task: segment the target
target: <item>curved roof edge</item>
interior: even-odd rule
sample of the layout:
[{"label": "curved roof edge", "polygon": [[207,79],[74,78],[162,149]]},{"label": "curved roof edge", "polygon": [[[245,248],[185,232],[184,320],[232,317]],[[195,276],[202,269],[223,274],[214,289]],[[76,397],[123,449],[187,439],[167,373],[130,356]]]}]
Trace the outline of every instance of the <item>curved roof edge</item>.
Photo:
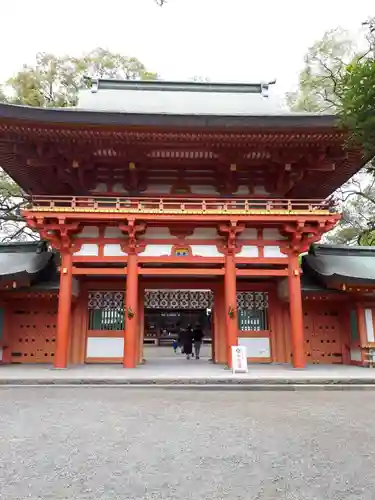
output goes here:
[{"label": "curved roof edge", "polygon": [[150,126],[179,127],[183,128],[192,127],[258,128],[299,128],[303,129],[312,128],[332,128],[338,125],[338,118],[334,115],[307,113],[293,113],[262,115],[243,115],[239,116],[223,115],[203,115],[143,114],[82,110],[75,108],[42,108],[0,103],[0,122],[13,121],[37,124],[65,125],[100,126]]},{"label": "curved roof edge", "polygon": [[335,284],[349,284],[368,285],[375,286],[375,247],[351,247],[340,245],[313,245],[310,249],[308,254],[302,257],[302,270],[328,287]]}]

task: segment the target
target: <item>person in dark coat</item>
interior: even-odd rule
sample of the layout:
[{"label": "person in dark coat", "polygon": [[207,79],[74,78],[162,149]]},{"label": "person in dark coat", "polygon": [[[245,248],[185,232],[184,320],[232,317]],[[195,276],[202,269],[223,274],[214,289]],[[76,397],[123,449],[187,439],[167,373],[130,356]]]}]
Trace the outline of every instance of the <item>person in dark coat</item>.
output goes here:
[{"label": "person in dark coat", "polygon": [[185,329],[181,331],[181,340],[183,348],[183,351],[186,356],[187,359],[191,359],[190,358],[193,352],[193,331],[191,325],[187,325],[189,326]]},{"label": "person in dark coat", "polygon": [[204,334],[202,329],[200,325],[198,323],[194,328],[193,332],[194,350],[196,359],[199,359],[200,355],[200,352],[203,340]]}]

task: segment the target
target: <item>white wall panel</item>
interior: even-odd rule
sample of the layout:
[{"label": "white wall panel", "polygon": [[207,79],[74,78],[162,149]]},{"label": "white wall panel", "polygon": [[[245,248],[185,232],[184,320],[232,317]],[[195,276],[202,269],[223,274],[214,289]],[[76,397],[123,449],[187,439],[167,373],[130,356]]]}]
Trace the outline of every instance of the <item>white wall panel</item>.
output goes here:
[{"label": "white wall panel", "polygon": [[257,238],[257,229],[255,228],[245,228],[237,237],[237,239],[241,240],[246,239],[256,240]]},{"label": "white wall panel", "polygon": [[190,188],[192,194],[212,195],[218,195],[219,193],[215,187],[216,186],[208,185],[191,185]]},{"label": "white wall panel", "polygon": [[103,193],[108,192],[107,184],[103,183],[100,183],[96,185],[94,189],[91,190],[91,192],[96,193]]},{"label": "white wall panel", "polygon": [[267,228],[263,229],[263,239],[266,240],[283,240],[287,238],[285,237],[283,237],[278,229],[274,228]]},{"label": "white wall panel", "polygon": [[104,247],[103,252],[104,256],[115,256],[113,257],[121,256],[125,256],[128,254],[122,250],[120,244],[105,244]]},{"label": "white wall panel", "polygon": [[250,194],[250,191],[248,186],[244,185],[239,185],[237,191],[232,194],[234,194],[240,196],[246,196]]},{"label": "white wall panel", "polygon": [[173,245],[159,245],[147,244],[145,250],[138,255],[142,256],[147,257],[170,256],[172,251]]},{"label": "white wall panel", "polygon": [[98,227],[90,226],[84,226],[81,231],[82,232],[78,233],[76,237],[79,238],[97,238],[99,235],[99,229]]},{"label": "white wall panel", "polygon": [[260,337],[258,338],[252,338],[238,337],[238,345],[246,347],[247,355],[248,358],[267,358],[271,357],[270,347],[270,343],[269,338]]},{"label": "white wall panel", "polygon": [[221,239],[221,238],[216,229],[217,228],[195,228],[192,234],[187,236],[186,238],[187,240],[192,239]]},{"label": "white wall panel", "polygon": [[237,255],[237,257],[250,257],[248,258],[254,257],[258,257],[259,255],[259,251],[257,246],[254,246],[244,245],[241,250]]},{"label": "white wall panel", "polygon": [[269,194],[267,190],[266,190],[264,186],[263,186],[257,185],[259,186],[254,186],[254,194]]},{"label": "white wall panel", "polygon": [[129,191],[124,188],[123,184],[119,183],[115,183],[113,186],[113,192],[118,193],[122,193],[127,194],[128,192]]},{"label": "white wall panel", "polygon": [[365,309],[365,320],[367,336],[367,341],[370,342],[375,342],[374,331],[373,322],[372,309]]},{"label": "white wall panel", "polygon": [[171,236],[170,229],[167,227],[148,227],[145,232],[145,233],[139,236],[139,239],[176,239],[176,237],[172,235]]},{"label": "white wall panel", "polygon": [[167,194],[171,193],[172,186],[171,184],[167,185],[159,184],[151,184],[147,186],[146,190],[143,191],[144,194],[154,193],[155,194]]},{"label": "white wall panel", "polygon": [[210,257],[222,257],[223,255],[224,254],[220,253],[215,245],[191,245],[191,249],[193,256]]},{"label": "white wall panel", "polygon": [[87,343],[86,358],[122,358],[124,354],[124,339],[120,337],[116,338],[98,337],[87,337]]},{"label": "white wall panel", "polygon": [[280,248],[279,246],[265,246],[264,249],[264,257],[269,258],[287,258],[287,255],[281,253]]},{"label": "white wall panel", "polygon": [[81,249],[77,252],[74,253],[75,256],[98,256],[99,254],[99,249],[97,244],[82,244]]},{"label": "white wall panel", "polygon": [[360,362],[362,361],[361,354],[361,353],[360,349],[356,348],[351,348],[350,351],[350,357],[351,361],[355,361]]},{"label": "white wall panel", "polygon": [[114,227],[108,226],[110,227],[106,227],[104,233],[104,238],[113,238],[126,239],[127,237],[118,227]]}]

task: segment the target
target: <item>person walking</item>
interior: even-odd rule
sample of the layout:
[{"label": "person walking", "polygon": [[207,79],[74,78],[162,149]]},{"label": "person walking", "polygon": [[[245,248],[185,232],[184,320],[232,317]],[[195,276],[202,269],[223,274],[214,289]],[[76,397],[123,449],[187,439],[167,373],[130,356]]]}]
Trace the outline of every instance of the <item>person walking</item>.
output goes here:
[{"label": "person walking", "polygon": [[196,360],[200,358],[200,352],[203,340],[204,334],[202,329],[200,325],[198,324],[197,324],[194,329],[193,334],[194,348]]},{"label": "person walking", "polygon": [[191,325],[188,325],[188,326],[183,332],[182,336],[183,350],[187,360],[189,360],[193,352],[193,331]]}]

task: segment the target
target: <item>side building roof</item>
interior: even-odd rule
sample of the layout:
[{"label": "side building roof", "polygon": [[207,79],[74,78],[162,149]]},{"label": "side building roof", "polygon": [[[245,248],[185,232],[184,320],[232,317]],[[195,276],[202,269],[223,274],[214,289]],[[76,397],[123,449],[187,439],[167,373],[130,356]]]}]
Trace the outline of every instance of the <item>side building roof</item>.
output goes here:
[{"label": "side building roof", "polygon": [[308,254],[302,257],[302,266],[303,272],[312,277],[319,282],[328,287],[337,287],[344,284],[351,284],[373,286],[375,285],[375,247],[366,247],[354,246],[356,247],[333,245],[313,245],[310,249]]},{"label": "side building roof", "polygon": [[[302,265],[303,273],[301,281],[303,293],[328,292],[337,291],[344,284],[371,287],[375,287],[375,247],[355,247],[324,245],[313,245],[308,254],[302,257]],[[0,290],[10,290],[50,291],[59,289],[59,276],[58,269],[59,255],[49,250],[44,242],[37,243],[30,243],[0,244]],[[73,294],[78,295],[78,282],[74,280]]]}]

